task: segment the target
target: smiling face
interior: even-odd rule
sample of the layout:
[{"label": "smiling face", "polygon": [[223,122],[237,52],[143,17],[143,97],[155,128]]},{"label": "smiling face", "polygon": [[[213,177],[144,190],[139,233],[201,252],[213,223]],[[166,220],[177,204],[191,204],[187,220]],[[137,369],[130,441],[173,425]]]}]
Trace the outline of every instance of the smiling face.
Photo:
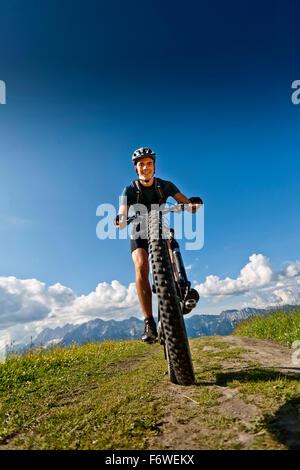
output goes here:
[{"label": "smiling face", "polygon": [[149,180],[153,177],[155,169],[155,164],[152,158],[147,157],[139,159],[135,167],[135,168],[140,180]]}]

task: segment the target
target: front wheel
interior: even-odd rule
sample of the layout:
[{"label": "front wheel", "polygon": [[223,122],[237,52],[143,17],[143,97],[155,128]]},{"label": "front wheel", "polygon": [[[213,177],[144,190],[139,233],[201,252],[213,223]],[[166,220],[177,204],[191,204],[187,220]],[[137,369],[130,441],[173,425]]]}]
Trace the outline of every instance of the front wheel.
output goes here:
[{"label": "front wheel", "polygon": [[170,381],[175,384],[178,384],[177,378],[175,372],[171,357],[170,358],[170,353],[169,353],[167,344],[165,344],[164,347],[166,360],[167,360],[168,369],[168,373]]},{"label": "front wheel", "polygon": [[152,268],[152,275],[158,300],[160,316],[164,337],[166,356],[168,362],[169,374],[171,381],[180,385],[190,385],[194,383],[195,379],[189,344],[184,321],[178,296],[166,240],[162,238],[162,234],[160,216],[156,210],[149,213],[149,242],[150,260]]}]

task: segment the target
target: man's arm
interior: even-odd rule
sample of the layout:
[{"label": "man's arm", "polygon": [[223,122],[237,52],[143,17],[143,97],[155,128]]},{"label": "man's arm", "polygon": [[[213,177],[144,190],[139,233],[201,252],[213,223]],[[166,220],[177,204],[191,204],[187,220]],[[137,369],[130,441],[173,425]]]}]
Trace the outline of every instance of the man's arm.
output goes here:
[{"label": "man's arm", "polygon": [[126,227],[127,218],[130,206],[125,205],[121,205],[119,209],[119,213],[114,222],[116,227],[119,229],[122,229]]},{"label": "man's arm", "polygon": [[178,203],[189,204],[189,200],[186,196],[179,192],[177,193],[173,196],[174,198]]}]

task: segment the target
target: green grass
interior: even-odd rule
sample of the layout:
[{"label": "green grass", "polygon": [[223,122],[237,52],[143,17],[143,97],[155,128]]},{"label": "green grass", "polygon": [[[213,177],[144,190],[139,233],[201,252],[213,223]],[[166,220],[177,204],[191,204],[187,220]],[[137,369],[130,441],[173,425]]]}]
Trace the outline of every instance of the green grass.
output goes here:
[{"label": "green grass", "polygon": [[97,366],[98,369],[104,365],[112,365],[123,360],[134,357],[142,352],[141,344],[137,342],[119,342],[107,341],[101,344],[91,343],[83,346],[79,346],[75,344],[69,347],[61,347],[55,346],[48,349],[39,348],[35,350],[30,350],[26,355],[11,355],[7,357],[5,363],[0,365],[0,391],[3,392],[25,385],[30,388],[38,386],[48,380],[51,374],[52,380],[56,374],[58,378],[61,373],[76,367],[84,365],[88,365],[91,367]]},{"label": "green grass", "polygon": [[139,341],[125,341],[121,342],[109,342],[64,348],[56,347],[46,351],[41,349],[29,353],[23,356],[10,357],[0,367],[0,444],[10,448],[36,449],[143,449],[148,436],[159,431],[160,408],[153,394],[153,388],[159,378],[164,377],[165,365],[161,348],[157,346],[150,347]]},{"label": "green grass", "polygon": [[[200,448],[219,449],[271,449],[283,450],[300,448],[298,432],[300,425],[300,390],[299,377],[292,373],[284,373],[273,368],[261,367],[260,362],[255,363],[249,356],[249,349],[235,347],[223,340],[223,344],[212,338],[202,338],[198,340],[191,340],[192,349],[198,386],[188,394],[200,404],[203,393],[209,391],[210,400],[205,402],[199,409],[197,417],[199,429],[207,431],[198,437]],[[229,408],[228,412],[221,406],[217,406],[217,395],[224,387],[235,391],[235,396],[241,403],[242,419],[230,412],[231,399],[228,399]],[[256,405],[258,415],[250,417],[243,417],[246,405]],[[244,444],[239,441],[238,436],[241,432],[248,436],[249,442]],[[229,369],[223,370],[224,362],[230,365]],[[288,423],[293,422],[293,427]]]},{"label": "green grass", "polygon": [[[69,449],[118,450],[164,449],[175,448],[174,439],[180,444],[190,437],[191,448],[208,449],[300,449],[300,437],[297,433],[300,426],[300,384],[297,375],[261,366],[255,352],[255,347],[250,348],[237,347],[232,340],[217,336],[189,340],[196,374],[196,384],[189,387],[171,385],[166,374],[167,366],[160,344],[148,345],[138,341],[111,341],[64,348],[54,347],[49,350],[38,349],[23,355],[10,356],[0,367],[0,449],[65,450]],[[245,413],[247,405],[256,406],[255,415]],[[294,325],[293,315],[299,315],[299,311],[287,316],[289,324]],[[276,312],[277,337],[281,339],[278,319],[280,314]],[[288,342],[299,338],[296,327]],[[258,336],[250,331],[249,336],[277,338],[272,336]],[[240,440],[241,433],[248,438],[245,442]],[[270,316],[266,319],[274,325],[274,319]],[[287,332],[286,323],[283,332]]]},{"label": "green grass", "polygon": [[276,311],[275,313],[271,313],[267,315],[259,315],[242,322],[234,330],[233,335],[253,337],[264,339],[271,339],[284,344],[290,347],[295,340],[300,340],[300,309],[296,309],[288,314],[283,311]]}]

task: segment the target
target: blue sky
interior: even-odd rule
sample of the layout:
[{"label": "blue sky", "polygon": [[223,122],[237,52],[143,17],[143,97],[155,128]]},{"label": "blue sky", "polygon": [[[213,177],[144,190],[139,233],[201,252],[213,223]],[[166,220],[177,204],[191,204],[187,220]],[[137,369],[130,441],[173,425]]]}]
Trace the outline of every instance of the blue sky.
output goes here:
[{"label": "blue sky", "polygon": [[[36,280],[48,295],[48,286],[61,285],[71,297],[86,299],[101,284],[110,286],[114,279],[127,289],[134,280],[134,271],[127,240],[99,240],[96,236],[96,207],[102,203],[118,204],[118,198],[124,188],[135,176],[130,160],[133,150],[141,146],[149,146],[157,152],[157,176],[174,182],[186,196],[200,195],[205,203],[205,245],[199,252],[182,252],[190,277],[203,295],[197,313],[218,313],[224,308],[270,303],[274,298],[274,289],[285,289],[286,297],[277,295],[276,302],[297,298],[300,224],[299,219],[299,189],[300,107],[291,102],[291,82],[300,78],[299,61],[299,7],[296,2],[271,1],[188,2],[86,1],[32,1],[11,0],[0,5],[0,79],[6,82],[7,103],[0,106],[0,250],[3,305],[12,305],[7,300],[8,293],[19,296],[24,286],[9,290],[7,279]],[[271,269],[273,275],[247,289],[241,270],[245,267],[255,277],[260,270]],[[225,298],[219,295],[226,278],[244,286],[226,293]],[[30,325],[30,314],[24,321],[22,310],[15,305],[16,324]],[[139,305],[128,301],[128,314],[136,314]],[[283,278],[288,266],[293,275],[288,277],[288,287]],[[261,288],[272,293],[273,297],[262,297]],[[59,318],[59,308],[55,313],[50,309],[52,318]],[[115,316],[113,308],[104,317]],[[253,254],[262,257],[248,260]],[[22,295],[17,303],[24,305]]]}]

